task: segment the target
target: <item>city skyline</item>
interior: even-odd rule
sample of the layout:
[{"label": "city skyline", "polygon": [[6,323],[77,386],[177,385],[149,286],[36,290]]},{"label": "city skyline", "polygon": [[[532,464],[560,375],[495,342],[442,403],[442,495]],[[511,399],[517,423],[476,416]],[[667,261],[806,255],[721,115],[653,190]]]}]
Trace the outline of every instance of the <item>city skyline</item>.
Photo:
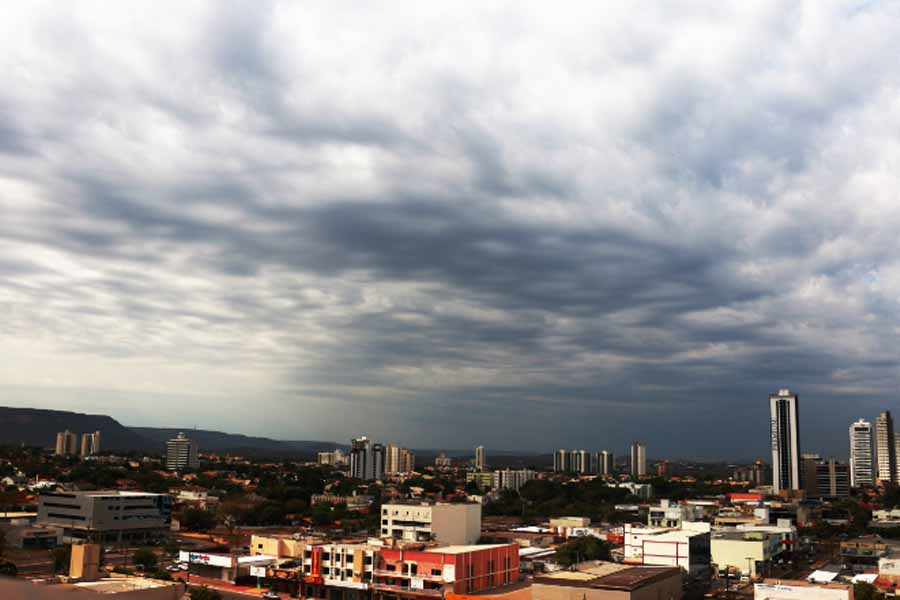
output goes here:
[{"label": "city skyline", "polygon": [[0,91],[0,352],[0,404],[111,414],[125,424],[215,429],[285,439],[346,440],[360,432],[409,447],[576,448],[626,450],[634,439],[646,440],[654,457],[767,457],[766,396],[785,386],[804,396],[803,447],[846,457],[848,423],[896,408],[900,266],[895,91],[900,85],[900,22],[889,5],[811,2],[675,8],[666,2],[557,10],[540,3],[480,6],[353,7],[335,5],[87,2],[74,6],[11,2],[0,25],[0,63],[7,78]]}]

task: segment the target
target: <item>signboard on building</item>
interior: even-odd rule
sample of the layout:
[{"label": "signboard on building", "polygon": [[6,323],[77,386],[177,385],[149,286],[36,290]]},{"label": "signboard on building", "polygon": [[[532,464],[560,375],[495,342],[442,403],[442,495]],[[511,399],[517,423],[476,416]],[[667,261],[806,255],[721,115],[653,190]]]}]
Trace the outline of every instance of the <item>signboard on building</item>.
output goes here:
[{"label": "signboard on building", "polygon": [[199,564],[229,568],[234,566],[233,557],[229,556],[211,554],[179,551],[179,561],[194,564]]},{"label": "signboard on building", "polygon": [[410,589],[415,590],[424,590],[424,580],[421,578],[412,577],[410,581]]},{"label": "signboard on building", "polygon": [[447,564],[443,566],[443,581],[448,583],[452,583],[456,581],[455,574],[455,564]]},{"label": "signboard on building", "polygon": [[249,572],[250,576],[259,577],[266,577],[266,566],[251,566]]},{"label": "signboard on building", "polygon": [[798,582],[793,584],[785,583],[756,583],[754,589],[754,600],[850,600],[852,596],[852,587],[848,585],[839,585],[835,584],[819,585]]}]

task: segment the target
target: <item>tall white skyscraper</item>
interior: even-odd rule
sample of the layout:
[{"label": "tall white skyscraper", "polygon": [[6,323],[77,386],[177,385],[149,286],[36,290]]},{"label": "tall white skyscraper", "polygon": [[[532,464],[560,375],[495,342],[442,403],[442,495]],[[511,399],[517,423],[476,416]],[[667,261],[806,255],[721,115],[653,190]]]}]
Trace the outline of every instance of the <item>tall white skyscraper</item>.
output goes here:
[{"label": "tall white skyscraper", "polygon": [[569,470],[569,463],[568,461],[569,457],[568,452],[564,449],[558,449],[554,454],[554,467],[553,465],[554,472],[565,472]]},{"label": "tall white skyscraper", "polygon": [[789,389],[781,389],[776,394],[770,395],[772,464],[773,474],[773,491],[777,493],[783,490],[801,490],[800,471],[800,451],[798,413],[798,396],[791,393]]},{"label": "tall white skyscraper", "polygon": [[480,470],[484,470],[487,464],[486,461],[486,456],[485,449],[482,445],[475,448],[475,465],[476,469]]},{"label": "tall white skyscraper", "polygon": [[876,444],[876,475],[876,482],[897,483],[896,472],[897,468],[896,451],[896,441],[894,429],[894,423],[890,411],[885,411],[880,414],[876,420],[875,430]]},{"label": "tall white skyscraper", "polygon": [[647,472],[646,461],[646,448],[641,442],[634,442],[631,446],[631,453],[630,472],[632,479],[635,479],[646,476]]},{"label": "tall white skyscraper", "polygon": [[850,478],[852,487],[872,486],[875,482],[874,435],[872,423],[861,419],[851,424],[849,431],[850,441]]}]

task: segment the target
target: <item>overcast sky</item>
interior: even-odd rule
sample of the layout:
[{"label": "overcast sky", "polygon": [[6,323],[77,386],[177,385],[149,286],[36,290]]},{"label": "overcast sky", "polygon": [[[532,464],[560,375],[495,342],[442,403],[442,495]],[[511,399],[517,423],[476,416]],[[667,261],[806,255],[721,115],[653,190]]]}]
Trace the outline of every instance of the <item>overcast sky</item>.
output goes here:
[{"label": "overcast sky", "polygon": [[650,456],[741,457],[767,455],[769,393],[786,386],[800,394],[803,450],[846,456],[848,423],[896,407],[900,380],[900,9],[896,3],[827,1],[702,3],[462,3],[252,2],[18,2],[4,6],[0,38],[0,404],[105,413],[132,425],[193,426],[292,439],[344,440],[359,434],[418,447],[623,450],[633,438],[646,442]]}]

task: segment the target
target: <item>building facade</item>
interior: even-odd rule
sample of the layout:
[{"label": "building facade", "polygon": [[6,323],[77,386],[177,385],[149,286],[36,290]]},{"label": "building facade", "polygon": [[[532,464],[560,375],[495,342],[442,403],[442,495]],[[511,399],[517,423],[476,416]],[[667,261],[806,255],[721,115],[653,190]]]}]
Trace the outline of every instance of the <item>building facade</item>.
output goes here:
[{"label": "building facade", "polygon": [[519,546],[514,544],[472,545],[452,546],[421,550],[410,550],[394,548],[382,548],[379,554],[373,587],[376,600],[420,600],[424,598],[442,599],[449,594],[473,594],[518,582],[519,571]]},{"label": "building facade", "polygon": [[407,448],[400,447],[389,443],[385,450],[385,474],[392,474],[409,473],[415,471],[415,454]]},{"label": "building facade", "polygon": [[435,541],[443,545],[466,545],[476,543],[481,534],[481,505],[476,503],[444,504],[386,504],[382,506],[381,525],[381,537],[410,542],[424,542]]},{"label": "building facade", "polygon": [[510,490],[517,491],[526,483],[536,478],[537,473],[534,470],[524,469],[515,470],[509,469],[498,470],[493,472],[493,489],[498,490]]},{"label": "building facade", "polygon": [[199,466],[198,447],[195,442],[186,437],[184,433],[180,432],[177,436],[166,443],[166,469],[172,471],[181,471],[187,469],[195,469]]},{"label": "building facade", "polygon": [[635,442],[631,445],[630,468],[630,474],[633,479],[641,478],[647,475],[647,464],[646,449],[645,445],[639,442]]},{"label": "building facade", "polygon": [[851,487],[871,486],[875,484],[875,438],[872,423],[861,419],[852,424],[849,429],[850,443],[850,471]]},{"label": "building facade", "polygon": [[804,469],[804,488],[808,498],[830,499],[845,498],[849,497],[851,483],[850,464],[839,462],[834,459],[824,460],[809,459],[803,461]]},{"label": "building facade", "polygon": [[614,471],[614,456],[612,452],[605,450],[597,452],[595,456],[595,472],[600,475],[607,476],[612,475]]},{"label": "building facade", "polygon": [[801,489],[800,448],[798,416],[798,396],[791,393],[789,389],[782,389],[770,396],[772,464],[773,475],[772,480],[773,490],[776,494],[782,491],[797,490]]},{"label": "building facade", "polygon": [[83,433],[81,439],[80,455],[82,458],[98,454],[101,448],[101,431],[96,431],[92,433]]},{"label": "building facade", "polygon": [[40,494],[36,524],[60,528],[63,543],[70,543],[76,540],[88,540],[96,542],[113,541],[117,542],[155,539],[166,534],[171,527],[172,497],[166,494],[154,494],[139,492],[113,491],[88,491],[84,492],[57,492]]},{"label": "building facade", "polygon": [[896,441],[893,418],[890,411],[884,411],[877,417],[875,426],[876,436],[876,483],[897,483],[896,472],[897,467],[896,452]]},{"label": "building facade", "polygon": [[57,433],[55,449],[55,454],[58,456],[63,456],[76,455],[78,452],[78,438],[76,433],[65,430],[66,431]]},{"label": "building facade", "polygon": [[385,449],[383,445],[371,442],[366,436],[351,440],[350,463],[350,471],[351,477],[365,481],[379,480],[383,479],[385,468]]},{"label": "building facade", "polygon": [[479,446],[475,448],[475,468],[479,470],[483,470],[487,467],[486,456],[486,452],[484,446]]}]

